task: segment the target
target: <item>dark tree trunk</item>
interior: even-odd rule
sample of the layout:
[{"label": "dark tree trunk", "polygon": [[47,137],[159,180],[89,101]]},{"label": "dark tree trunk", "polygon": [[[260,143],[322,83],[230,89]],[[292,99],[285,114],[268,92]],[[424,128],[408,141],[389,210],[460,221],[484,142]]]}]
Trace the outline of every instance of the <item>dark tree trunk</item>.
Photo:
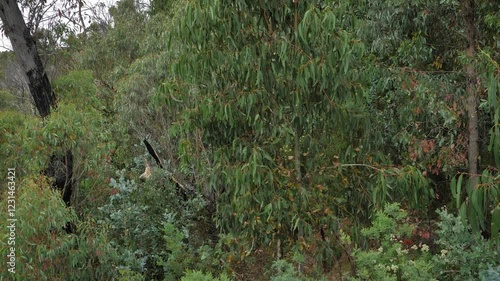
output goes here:
[{"label": "dark tree trunk", "polygon": [[45,175],[53,179],[53,183],[54,187],[61,191],[63,200],[68,208],[70,205],[70,201],[72,193],[72,188],[73,184],[72,180],[73,170],[73,155],[71,150],[67,150],[64,155],[52,155],[48,165],[44,172]]},{"label": "dark tree trunk", "polygon": [[50,114],[51,107],[55,107],[56,101],[52,88],[39,55],[37,51],[35,42],[30,33],[29,29],[26,25],[21,12],[15,0],[0,0],[0,18],[2,21],[5,34],[9,37],[14,51],[27,77],[30,91],[40,116],[45,117]]},{"label": "dark tree trunk", "polygon": [[478,166],[479,148],[478,139],[479,141],[478,132],[478,114],[477,110],[478,106],[477,87],[477,75],[472,60],[476,54],[476,43],[475,20],[475,15],[474,0],[463,0],[463,13],[467,42],[466,55],[471,60],[466,67],[467,84],[466,89],[467,95],[468,129],[469,133],[468,156],[468,163],[469,167],[468,171],[470,179],[470,184],[471,188],[475,188],[478,183]]},{"label": "dark tree trunk", "polygon": [[[74,184],[73,183],[73,155],[71,150],[67,150],[64,155],[52,155],[46,168],[43,172],[45,175],[53,180],[52,187],[60,191],[63,200],[67,207],[71,207],[71,198]],[[69,221],[63,229],[68,233],[73,233],[76,229],[75,225]]]}]

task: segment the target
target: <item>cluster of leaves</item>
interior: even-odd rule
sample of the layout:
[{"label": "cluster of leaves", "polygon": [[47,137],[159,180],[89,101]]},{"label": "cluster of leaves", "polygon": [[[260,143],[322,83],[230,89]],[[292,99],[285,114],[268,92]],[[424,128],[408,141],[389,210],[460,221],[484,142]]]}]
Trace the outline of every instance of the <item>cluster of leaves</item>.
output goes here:
[{"label": "cluster of leaves", "polygon": [[138,183],[127,179],[121,173],[119,180],[111,179],[110,185],[112,194],[106,204],[99,208],[102,214],[103,222],[110,227],[109,238],[113,247],[119,254],[119,266],[121,274],[142,274],[145,278],[159,280],[176,280],[183,276],[187,269],[215,270],[218,265],[217,253],[213,250],[215,241],[205,240],[215,233],[210,233],[210,225],[206,220],[205,202],[201,197],[192,195],[185,199],[183,193],[163,175],[159,172],[153,175],[151,180],[146,183]]},{"label": "cluster of leaves", "polygon": [[429,245],[424,244],[418,245],[411,245],[407,239],[411,237],[413,227],[405,221],[407,214],[404,210],[400,209],[399,204],[390,204],[385,206],[384,210],[376,213],[372,226],[362,230],[362,235],[375,244],[371,245],[373,249],[365,250],[357,249],[354,253],[355,261],[357,269],[357,280],[436,280],[434,274],[434,263],[432,260],[432,256],[429,252]]},{"label": "cluster of leaves", "polygon": [[189,273],[188,271],[184,277],[182,277],[181,281],[227,281],[231,280],[225,275],[221,275],[220,277],[216,278],[210,273],[204,273],[200,271],[190,271]]},{"label": "cluster of leaves", "polygon": [[[99,231],[97,225],[90,220],[79,223],[74,211],[66,207],[59,194],[51,189],[50,185],[44,177],[37,178],[25,178],[18,183],[14,194],[15,200],[15,211],[14,216],[15,220],[15,244],[7,245],[7,237],[11,236],[9,227],[1,227],[0,234],[2,238],[0,253],[6,259],[10,247],[15,247],[16,261],[16,275],[8,274],[5,265],[0,271],[0,276],[10,276],[8,280],[42,280],[46,279],[57,280],[111,280],[115,275],[115,253],[108,243],[105,230]],[[76,223],[79,230],[78,235],[68,235],[63,229],[67,223]],[[0,215],[4,218],[8,217],[7,208],[1,208]],[[3,193],[1,203],[7,207],[7,195]],[[10,279],[13,275],[16,279]]]},{"label": "cluster of leaves", "polygon": [[[484,230],[489,230],[492,239],[498,239],[500,234],[500,205],[497,204],[500,202],[500,191],[498,188],[498,176],[496,176],[488,170],[484,170],[482,176],[480,186],[473,189],[467,184],[463,182],[463,175],[453,178],[450,185],[453,202],[452,206],[458,210],[460,217],[470,225],[473,233],[477,234]],[[469,199],[470,200],[463,200],[463,196]],[[486,223],[491,221],[491,225]]]},{"label": "cluster of leaves", "polygon": [[481,277],[485,280],[495,280],[489,278],[499,274],[498,265],[500,245],[498,240],[485,240],[479,235],[472,232],[470,225],[463,223],[460,217],[448,213],[446,209],[438,210],[439,218],[437,225],[438,229],[435,234],[437,238],[434,245],[429,245],[424,243],[414,244],[411,239],[415,227],[407,222],[407,213],[400,208],[399,204],[390,204],[385,206],[384,210],[376,213],[371,227],[363,229],[362,233],[371,243],[369,249],[365,250],[358,248],[354,253],[357,270],[357,277],[352,280],[477,280]]},{"label": "cluster of leaves", "polygon": [[[494,276],[500,274],[498,263],[500,259],[500,241],[497,239],[485,240],[476,232],[472,231],[470,224],[466,223],[459,217],[449,213],[445,210],[438,210],[440,221],[438,224],[439,230],[436,232],[439,238],[435,241],[439,246],[440,250],[433,258],[437,269],[436,274],[440,280],[477,280],[481,277]],[[480,280],[495,280],[486,278]]]}]

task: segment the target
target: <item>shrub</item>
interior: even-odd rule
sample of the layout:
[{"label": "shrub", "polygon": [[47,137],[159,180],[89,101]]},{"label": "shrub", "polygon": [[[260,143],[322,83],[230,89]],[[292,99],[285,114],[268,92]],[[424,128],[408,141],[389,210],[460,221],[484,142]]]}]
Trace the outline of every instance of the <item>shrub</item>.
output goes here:
[{"label": "shrub", "polygon": [[303,278],[298,277],[300,276],[299,272],[293,267],[293,265],[284,260],[278,260],[273,263],[272,268],[274,272],[271,278],[271,281],[299,281],[306,280]]},{"label": "shrub", "polygon": [[412,228],[409,224],[404,222],[408,214],[404,210],[400,209],[399,204],[394,203],[386,205],[384,210],[376,212],[372,227],[362,229],[362,235],[370,240],[375,249],[364,250],[360,249],[355,250],[354,255],[357,271],[357,276],[354,280],[435,280],[432,275],[434,267],[428,245],[413,245],[410,247],[404,245],[404,239],[410,236],[412,232]]},{"label": "shrub", "polygon": [[166,171],[156,170],[146,182],[140,183],[125,179],[123,173],[119,173],[119,180],[111,179],[110,185],[113,191],[107,203],[100,208],[103,221],[109,224],[112,245],[119,253],[119,262],[121,273],[129,275],[133,272],[142,274],[147,280],[179,280],[188,269],[209,271],[213,269],[219,259],[213,257],[215,254],[209,236],[206,232],[209,219],[204,212],[205,202],[200,196],[183,194],[177,188],[166,176]]},{"label": "shrub", "polygon": [[210,273],[206,273],[206,274],[201,271],[188,271],[184,277],[182,277],[181,281],[230,281],[230,279],[225,275],[224,274],[217,278],[213,277],[214,276]]},{"label": "shrub", "polygon": [[[472,231],[470,225],[464,224],[461,218],[447,212],[447,209],[437,210],[440,217],[439,228],[437,232],[440,238],[436,241],[440,248],[440,253],[434,256],[433,260],[438,269],[439,280],[477,280],[483,278],[494,276],[499,273],[500,257],[500,244],[498,239],[486,240]],[[497,267],[492,269],[491,265]],[[496,280],[490,278],[486,280]]]},{"label": "shrub", "polygon": [[412,232],[412,228],[409,224],[404,222],[406,218],[406,212],[400,210],[398,204],[391,204],[386,206],[383,212],[377,212],[371,228],[362,229],[362,234],[372,242],[372,249],[365,250],[357,249],[354,254],[357,270],[357,280],[491,280],[497,280],[500,275],[500,247],[498,239],[486,240],[472,231],[470,225],[464,224],[461,218],[448,213],[445,209],[437,211],[441,220],[437,223],[438,229],[435,233],[439,236],[435,242],[438,247],[434,255],[430,254],[428,245],[405,245],[405,239]]},{"label": "shrub", "polygon": [[492,266],[490,265],[488,265],[488,269],[480,271],[480,277],[482,281],[496,280],[500,280],[500,266],[495,267],[497,268],[492,268]]},{"label": "shrub", "polygon": [[[35,180],[31,179],[22,181],[18,183],[15,195],[15,218],[17,219],[15,227],[15,245],[6,246],[6,239],[10,234],[10,230],[4,226],[0,230],[0,235],[2,239],[0,250],[2,257],[6,258],[8,250],[11,246],[15,246],[17,266],[15,275],[8,275],[6,266],[1,267],[0,276],[7,277],[11,280],[109,280],[113,279],[116,272],[113,261],[115,256],[114,252],[109,246],[104,232],[97,234],[93,231],[94,227],[91,222],[78,223],[75,213],[66,207],[62,201],[59,194],[51,189],[44,177]],[[78,224],[79,231],[78,235],[69,235],[62,229],[69,221]],[[6,208],[0,208],[1,218],[7,218]],[[2,201],[2,206],[8,206],[5,197]]]}]

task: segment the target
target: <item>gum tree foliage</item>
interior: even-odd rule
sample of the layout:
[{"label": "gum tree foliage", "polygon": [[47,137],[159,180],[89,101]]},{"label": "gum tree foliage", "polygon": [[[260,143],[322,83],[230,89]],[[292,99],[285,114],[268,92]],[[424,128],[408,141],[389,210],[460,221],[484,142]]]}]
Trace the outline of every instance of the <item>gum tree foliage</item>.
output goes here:
[{"label": "gum tree foliage", "polygon": [[109,12],[113,19],[114,27],[109,26],[102,28],[97,25],[89,27],[89,31],[83,36],[81,41],[75,41],[76,48],[81,48],[82,52],[76,55],[76,60],[78,66],[86,69],[92,69],[96,78],[106,83],[110,83],[117,75],[132,63],[139,56],[140,52],[141,42],[146,33],[143,30],[146,18],[146,14],[138,10],[133,0],[125,0],[123,1],[117,1],[116,6],[110,7]]},{"label": "gum tree foliage", "polygon": [[[23,15],[20,10],[17,1],[10,1],[0,1],[0,18],[3,24],[4,31],[9,38],[17,58],[27,80],[29,89],[39,115],[46,120],[56,107],[56,97],[37,49],[36,43],[29,29],[24,20]],[[62,154],[52,154],[48,164],[42,173],[53,178],[53,187],[63,192],[63,199],[68,207],[70,206],[72,192],[74,188],[73,173],[73,154],[71,150],[67,150]],[[74,231],[72,226],[68,225],[67,231],[70,233]]]},{"label": "gum tree foliage", "polygon": [[0,166],[6,168],[15,166],[18,177],[23,178],[32,175],[39,176],[41,171],[54,164],[50,164],[50,158],[64,155],[68,150],[73,151],[73,173],[72,178],[74,183],[72,207],[80,214],[84,212],[94,212],[95,207],[90,208],[107,195],[104,191],[106,177],[112,168],[110,160],[111,149],[116,146],[110,138],[109,128],[110,124],[100,113],[97,109],[102,107],[91,73],[87,71],[80,71],[71,73],[56,80],[53,84],[55,89],[59,96],[58,107],[42,124],[38,118],[11,111],[3,111],[0,115],[0,126],[2,130],[2,137],[0,141],[1,155],[4,160]]},{"label": "gum tree foliage", "polygon": [[[15,244],[7,244],[8,240],[3,238],[10,236],[10,229],[2,227],[0,234],[2,238],[0,252],[5,257],[9,252],[10,247],[15,247],[16,253],[16,274],[8,273],[6,265],[0,269],[0,278],[8,280],[114,280],[116,272],[116,253],[109,243],[106,238],[106,231],[99,227],[91,220],[86,221],[79,224],[79,235],[67,235],[62,228],[69,222],[77,222],[78,220],[74,210],[67,208],[61,200],[59,194],[53,190],[44,177],[22,178],[16,176],[16,203]],[[1,208],[0,213],[1,218],[8,218],[7,208]],[[7,198],[2,196],[1,203],[7,205]]]},{"label": "gum tree foliage", "polygon": [[395,167],[383,154],[374,152],[381,144],[367,144],[363,138],[371,128],[370,116],[365,106],[367,85],[365,48],[353,33],[355,27],[345,28],[351,22],[340,14],[343,7],[321,1],[299,1],[293,2],[271,1],[215,1],[209,5],[200,1],[192,1],[185,7],[184,18],[170,38],[170,46],[182,46],[177,58],[171,65],[171,75],[159,88],[152,101],[154,106],[176,115],[175,121],[170,128],[170,134],[179,138],[178,152],[182,171],[199,175],[197,185],[214,190],[217,197],[216,222],[222,231],[235,234],[254,244],[268,244],[283,241],[289,242],[318,235],[320,228],[325,228],[328,236],[338,227],[337,217],[357,216],[362,220],[368,218],[373,207],[391,199],[404,201],[416,207],[425,206],[432,192],[427,189],[428,183],[419,171],[409,166]]},{"label": "gum tree foliage", "polygon": [[[117,1],[116,5],[109,9],[112,19],[113,25],[110,24],[111,20],[90,25],[85,33],[68,39],[68,48],[72,54],[72,68],[78,71],[85,70],[91,71],[92,81],[97,90],[95,98],[99,99],[98,111],[114,124],[107,127],[115,144],[113,150],[113,163],[117,169],[122,169],[129,165],[131,158],[138,153],[130,142],[133,138],[130,122],[136,118],[141,118],[141,111],[144,104],[140,104],[141,96],[150,85],[142,82],[141,75],[135,73],[128,81],[127,76],[132,63],[144,54],[143,48],[148,44],[140,44],[145,42],[145,35],[149,33],[145,30],[146,14],[137,10],[135,1]],[[133,105],[133,113],[130,105]],[[145,136],[139,136],[141,140]],[[133,88],[128,86],[133,84]],[[135,84],[129,81],[135,81]]]},{"label": "gum tree foliage", "polygon": [[[499,5],[497,1],[481,1],[476,3],[468,17],[475,17],[467,28],[464,12],[466,1],[368,1],[359,6],[363,20],[360,34],[373,55],[375,68],[371,69],[372,85],[367,93],[370,110],[375,118],[374,123],[386,125],[371,134],[370,141],[386,143],[385,150],[395,162],[415,166],[426,173],[434,182],[437,195],[445,203],[452,198],[463,219],[469,220],[475,232],[481,230],[497,235],[500,222],[500,213],[496,203],[499,199],[498,178],[500,142],[498,126],[498,58],[498,13]],[[472,111],[477,115],[478,136],[472,136],[469,116]],[[467,42],[467,30],[473,30],[475,43]],[[471,157],[471,150],[478,145],[478,155]],[[480,101],[478,107],[471,106],[471,99]],[[472,44],[476,49],[472,52],[465,49]],[[478,159],[478,168],[473,167],[476,162],[469,159]],[[475,77],[471,83],[470,74]],[[450,188],[449,179],[453,179]],[[467,203],[470,198],[472,205]]]}]

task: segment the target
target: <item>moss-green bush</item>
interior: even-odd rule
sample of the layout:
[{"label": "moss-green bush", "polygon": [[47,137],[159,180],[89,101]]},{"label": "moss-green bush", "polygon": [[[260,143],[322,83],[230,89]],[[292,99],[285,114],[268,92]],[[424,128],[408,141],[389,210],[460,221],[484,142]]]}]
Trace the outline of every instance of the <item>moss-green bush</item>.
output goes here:
[{"label": "moss-green bush", "polygon": [[[52,190],[44,177],[27,179],[16,182],[15,199],[15,212],[14,217],[7,213],[7,208],[0,208],[0,216],[4,222],[7,218],[15,218],[15,244],[8,245],[7,239],[11,234],[11,230],[5,227],[0,228],[1,245],[0,252],[5,261],[10,247],[15,247],[16,259],[15,275],[7,271],[7,266],[2,266],[0,270],[0,276],[8,280],[110,280],[114,277],[116,272],[113,260],[115,259],[114,251],[108,244],[104,231],[97,233],[98,227],[90,222],[79,223],[73,210],[66,208],[58,193]],[[63,228],[69,221],[78,225],[78,235],[66,233]],[[8,206],[5,197],[1,202],[2,206]]]},{"label": "moss-green bush", "polygon": [[141,274],[148,280],[177,280],[182,277],[187,270],[217,271],[219,260],[216,255],[215,242],[206,238],[210,236],[209,229],[210,219],[206,215],[204,199],[194,194],[185,194],[173,183],[168,179],[166,170],[154,170],[150,178],[145,182],[138,182],[125,178],[124,174],[119,174],[119,180],[112,179],[110,185],[113,191],[107,203],[100,208],[102,220],[110,226],[111,243],[119,253],[120,257],[119,268],[129,273],[133,272]]},{"label": "moss-green bush", "polygon": [[406,212],[400,208],[399,204],[387,204],[384,210],[377,212],[371,226],[362,230],[362,235],[371,241],[375,249],[371,249],[363,250],[358,248],[354,254],[358,277],[352,280],[421,280],[423,281],[436,280],[433,275],[434,267],[432,260],[432,256],[429,252],[429,246],[424,244],[420,245],[405,246],[402,241],[411,235],[412,227],[405,220],[407,216]]},{"label": "moss-green bush", "polygon": [[[436,242],[439,246],[440,250],[433,258],[436,268],[436,273],[439,280],[479,280],[480,276],[493,276],[500,271],[497,270],[500,263],[500,243],[499,239],[484,240],[480,235],[473,232],[470,225],[464,223],[461,218],[449,213],[445,210],[437,210],[440,217],[438,224],[439,229],[436,233],[440,236]],[[496,279],[487,279],[491,281]]]}]

